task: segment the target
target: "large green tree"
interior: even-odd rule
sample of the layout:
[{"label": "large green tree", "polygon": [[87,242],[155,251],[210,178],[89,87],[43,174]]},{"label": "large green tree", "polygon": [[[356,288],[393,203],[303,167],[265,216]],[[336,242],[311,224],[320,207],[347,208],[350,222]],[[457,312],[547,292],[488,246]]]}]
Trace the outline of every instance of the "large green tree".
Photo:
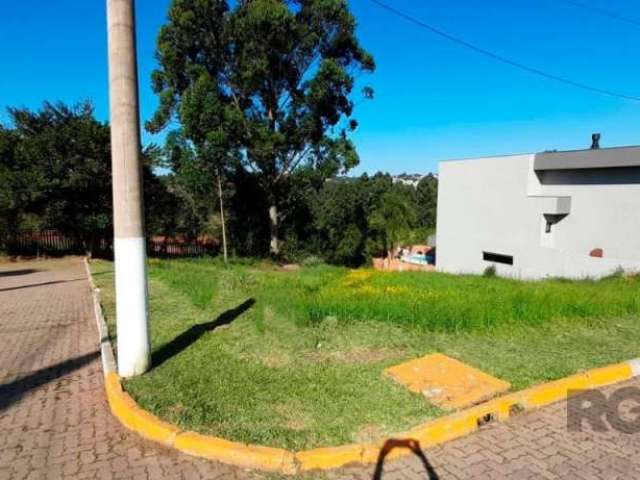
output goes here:
[{"label": "large green tree", "polygon": [[216,196],[216,180],[208,162],[204,161],[192,144],[180,130],[174,130],[167,137],[160,166],[170,171],[166,178],[167,186],[171,193],[180,199],[177,217],[179,229],[193,239],[204,233],[213,233],[208,231],[208,225],[217,210],[211,200]]},{"label": "large green tree", "polygon": [[18,142],[18,137],[14,131],[0,125],[0,232],[14,233],[18,224],[18,220],[20,208],[20,196],[27,191],[21,187],[21,171],[24,166],[19,164],[16,153]]},{"label": "large green tree", "polygon": [[436,225],[437,215],[438,178],[434,174],[430,173],[421,179],[416,188],[416,201],[419,226],[430,229],[434,229]]},{"label": "large green tree", "polygon": [[390,188],[381,195],[369,215],[368,221],[372,236],[384,250],[388,258],[394,250],[410,239],[413,227],[415,228],[417,219],[412,188],[399,184],[392,184]]},{"label": "large green tree", "polygon": [[[187,136],[220,169],[228,166],[227,152],[238,148],[243,168],[256,175],[267,199],[266,212],[270,227],[270,252],[277,255],[280,251],[278,227],[281,215],[283,185],[290,174],[303,165],[317,169],[328,177],[347,170],[358,164],[358,154],[348,135],[358,126],[353,116],[354,104],[351,98],[355,83],[354,74],[359,71],[374,71],[374,59],[360,46],[355,34],[356,23],[345,0],[240,0],[232,10],[224,0],[173,0],[166,25],[160,31],[157,46],[158,69],[153,73],[153,88],[160,97],[160,106],[146,128],[158,132],[177,117]],[[364,95],[371,96],[371,88],[364,88]]]},{"label": "large green tree", "polygon": [[45,103],[41,110],[36,112],[21,108],[10,108],[9,113],[12,127],[9,134],[5,133],[5,150],[8,136],[15,140],[11,155],[0,155],[0,163],[9,180],[5,187],[11,192],[11,206],[4,210],[13,230],[27,226],[34,228],[55,228],[82,241],[87,251],[91,251],[95,239],[110,227],[110,159],[109,126],[94,119],[92,106],[87,102],[71,107],[61,104]]},{"label": "large green tree", "polygon": [[[0,127],[0,232],[10,235],[29,230],[53,229],[63,234],[77,239],[89,254],[94,250],[96,240],[110,238],[112,233],[111,165],[109,124],[96,120],[91,103],[85,102],[74,106],[46,103],[37,111],[21,108],[9,108],[10,124]],[[143,171],[147,232],[165,233],[174,231],[173,220],[177,198],[168,192],[165,183],[153,173],[152,166],[160,156],[157,148],[150,146],[143,151]]]},{"label": "large green tree", "polygon": [[369,255],[367,249],[368,224],[367,219],[369,208],[369,204],[371,181],[368,177],[364,176],[359,179],[342,179],[328,181],[320,191],[316,201],[312,204],[314,223],[321,239],[322,251],[324,257],[330,262],[354,266],[358,266],[366,262]]}]

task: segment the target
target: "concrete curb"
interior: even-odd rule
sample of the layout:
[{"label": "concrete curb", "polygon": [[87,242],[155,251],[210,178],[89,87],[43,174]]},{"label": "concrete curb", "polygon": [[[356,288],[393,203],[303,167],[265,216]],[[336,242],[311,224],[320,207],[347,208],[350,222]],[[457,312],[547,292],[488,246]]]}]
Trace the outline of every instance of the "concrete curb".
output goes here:
[{"label": "concrete curb", "polygon": [[116,373],[117,369],[114,355],[112,345],[110,341],[107,325],[103,315],[100,299],[100,291],[96,286],[92,277],[87,257],[84,257],[83,260],[88,280],[91,287],[97,326],[99,336],[99,340],[103,370],[105,377],[111,373]]},{"label": "concrete curb", "polygon": [[[384,443],[356,444],[294,452],[281,449],[241,443],[181,430],[176,426],[163,421],[141,408],[124,390],[116,370],[113,352],[100,306],[99,297],[91,276],[87,260],[85,260],[88,278],[93,288],[105,379],[105,387],[111,411],[124,426],[148,439],[197,457],[202,457],[241,467],[287,474],[295,474],[308,471],[338,468],[350,464],[371,464],[377,461]],[[417,441],[422,448],[434,446],[472,433],[488,422],[496,421],[503,422],[511,416],[530,411],[567,399],[571,391],[602,387],[624,381],[640,375],[640,358],[594,369],[496,398],[476,406],[435,419],[396,436]],[[385,458],[390,459],[410,454],[410,449],[395,449]]]}]

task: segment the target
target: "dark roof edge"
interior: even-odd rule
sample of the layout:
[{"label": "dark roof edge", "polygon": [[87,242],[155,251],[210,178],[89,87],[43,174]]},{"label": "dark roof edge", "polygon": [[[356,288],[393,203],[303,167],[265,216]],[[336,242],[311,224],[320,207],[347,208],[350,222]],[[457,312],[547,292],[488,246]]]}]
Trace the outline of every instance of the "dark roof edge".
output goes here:
[{"label": "dark roof edge", "polygon": [[580,150],[556,152],[546,152],[535,154],[534,167],[535,171],[554,170],[583,169],[614,168],[633,167],[640,167],[640,146],[629,146],[627,147],[612,147],[608,148]]}]

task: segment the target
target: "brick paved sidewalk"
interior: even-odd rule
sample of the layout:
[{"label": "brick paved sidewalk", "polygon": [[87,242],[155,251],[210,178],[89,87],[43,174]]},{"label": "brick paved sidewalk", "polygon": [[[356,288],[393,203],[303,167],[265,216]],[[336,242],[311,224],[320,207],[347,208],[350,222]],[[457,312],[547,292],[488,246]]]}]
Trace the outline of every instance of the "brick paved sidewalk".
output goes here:
[{"label": "brick paved sidewalk", "polygon": [[[610,430],[602,433],[595,433],[585,425],[583,432],[568,432],[566,422],[566,402],[560,402],[535,412],[521,415],[511,419],[506,423],[490,425],[467,437],[425,451],[427,460],[437,476],[431,478],[452,479],[640,479],[640,434],[626,434]],[[418,457],[413,457],[388,463],[381,478],[388,480],[428,478],[424,464]],[[349,479],[374,479],[374,468],[360,468],[345,468],[332,478]],[[640,381],[636,380],[602,390],[607,393],[624,386],[640,387]],[[635,404],[627,405],[623,403],[620,409],[624,412]],[[628,421],[633,421],[636,415],[622,416]]]},{"label": "brick paved sidewalk", "polygon": [[[269,478],[273,477],[190,457],[145,441],[123,429],[109,412],[104,393],[96,330],[89,287],[81,260],[76,258],[0,265],[0,479],[81,478],[185,479],[198,478],[218,479]],[[544,478],[640,478],[640,435],[629,435],[611,431],[603,433],[569,433],[566,429],[565,405],[560,403],[535,413],[523,415],[505,424],[492,425],[478,433],[424,452],[440,479]],[[381,479],[420,479],[429,478],[421,459],[411,458],[386,462]],[[375,467],[354,467],[312,476],[322,478],[372,479]],[[628,383],[640,387],[640,380]]]},{"label": "brick paved sidewalk", "polygon": [[124,429],[111,415],[105,399],[95,320],[89,285],[81,258],[0,265],[0,404],[0,479],[85,478],[103,479],[248,478],[247,472],[227,466],[186,456],[143,440]]}]

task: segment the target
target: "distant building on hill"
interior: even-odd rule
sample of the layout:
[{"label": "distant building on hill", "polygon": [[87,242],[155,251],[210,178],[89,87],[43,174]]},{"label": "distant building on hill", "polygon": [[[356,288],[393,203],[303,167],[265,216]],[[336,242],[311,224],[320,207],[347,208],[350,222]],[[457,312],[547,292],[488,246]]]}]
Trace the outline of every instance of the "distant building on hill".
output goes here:
[{"label": "distant building on hill", "polygon": [[594,136],[594,145],[588,150],[553,152],[440,162],[437,222],[437,269],[444,272],[481,274],[493,264],[498,274],[525,279],[537,279],[546,277],[595,278],[610,275],[621,268],[627,271],[640,271],[640,147],[598,148],[599,137]]},{"label": "distant building on hill", "polygon": [[[393,183],[399,183],[416,188],[421,180],[429,176],[434,176],[432,177],[438,178],[438,173],[418,174],[417,173],[411,174],[403,173],[398,175],[390,175]],[[326,180],[327,183],[331,183],[355,181],[360,177],[356,177],[344,175],[342,176],[337,176]]]},{"label": "distant building on hill", "polygon": [[392,176],[393,183],[401,183],[416,188],[418,184],[426,175],[418,174],[411,174],[403,173],[403,174]]}]

